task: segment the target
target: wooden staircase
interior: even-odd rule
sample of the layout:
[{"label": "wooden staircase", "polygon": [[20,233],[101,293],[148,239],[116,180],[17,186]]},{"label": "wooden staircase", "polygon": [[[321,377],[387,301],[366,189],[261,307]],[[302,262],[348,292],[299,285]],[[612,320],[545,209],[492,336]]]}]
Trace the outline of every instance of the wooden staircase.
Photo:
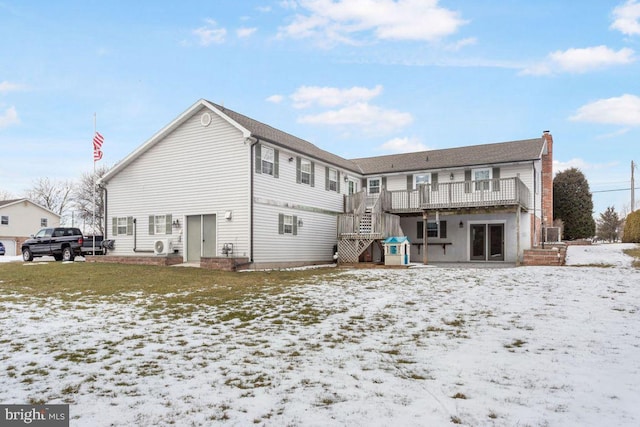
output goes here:
[{"label": "wooden staircase", "polygon": [[358,263],[361,254],[374,242],[392,236],[404,236],[399,220],[399,216],[384,212],[383,203],[379,202],[384,199],[384,189],[381,197],[375,199],[364,197],[359,197],[360,203],[351,208],[351,212],[338,216],[338,260],[342,263]]}]

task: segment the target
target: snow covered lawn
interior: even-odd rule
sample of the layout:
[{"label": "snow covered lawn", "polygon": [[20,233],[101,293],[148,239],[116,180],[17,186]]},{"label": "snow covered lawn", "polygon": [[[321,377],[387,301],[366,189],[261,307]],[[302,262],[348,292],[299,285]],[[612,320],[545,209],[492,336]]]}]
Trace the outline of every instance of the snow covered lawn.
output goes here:
[{"label": "snow covered lawn", "polygon": [[[337,270],[319,282],[290,287],[288,293],[274,293],[219,306],[198,307],[188,318],[176,318],[157,308],[168,303],[157,298],[131,294],[130,305],[80,294],[75,303],[0,292],[0,403],[70,403],[71,426],[193,425],[392,426],[488,425],[505,426],[640,426],[640,270],[630,268],[630,258],[621,254],[623,245],[600,245],[597,258],[615,267],[421,268],[402,270]],[[594,249],[569,248],[571,264],[589,264]]]}]

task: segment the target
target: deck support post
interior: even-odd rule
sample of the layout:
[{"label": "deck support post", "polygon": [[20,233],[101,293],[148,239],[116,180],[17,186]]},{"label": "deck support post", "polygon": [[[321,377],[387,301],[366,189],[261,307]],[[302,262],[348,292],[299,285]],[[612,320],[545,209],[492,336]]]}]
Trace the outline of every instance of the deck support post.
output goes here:
[{"label": "deck support post", "polygon": [[520,223],[521,211],[521,207],[519,204],[516,209],[516,266],[520,265],[521,242],[520,241]]},{"label": "deck support post", "polygon": [[428,226],[427,228],[428,215],[427,211],[423,211],[423,221],[422,225],[423,229],[423,264],[426,265],[428,264],[428,259],[427,230]]}]

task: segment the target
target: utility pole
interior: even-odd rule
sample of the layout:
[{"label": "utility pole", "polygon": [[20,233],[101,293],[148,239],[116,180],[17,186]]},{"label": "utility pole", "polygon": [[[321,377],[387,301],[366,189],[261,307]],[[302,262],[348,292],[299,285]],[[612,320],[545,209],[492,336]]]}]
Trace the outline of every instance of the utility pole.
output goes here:
[{"label": "utility pole", "polygon": [[634,177],[634,173],[635,165],[633,159],[631,162],[631,212],[635,212],[635,196],[634,192],[635,188]]}]

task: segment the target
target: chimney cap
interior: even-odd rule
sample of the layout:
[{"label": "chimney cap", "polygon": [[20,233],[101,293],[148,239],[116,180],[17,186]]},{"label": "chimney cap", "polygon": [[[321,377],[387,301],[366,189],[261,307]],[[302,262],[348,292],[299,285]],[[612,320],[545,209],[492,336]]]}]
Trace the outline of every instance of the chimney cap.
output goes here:
[{"label": "chimney cap", "polygon": [[551,132],[549,130],[545,130],[544,129],[543,134],[548,134]]}]

